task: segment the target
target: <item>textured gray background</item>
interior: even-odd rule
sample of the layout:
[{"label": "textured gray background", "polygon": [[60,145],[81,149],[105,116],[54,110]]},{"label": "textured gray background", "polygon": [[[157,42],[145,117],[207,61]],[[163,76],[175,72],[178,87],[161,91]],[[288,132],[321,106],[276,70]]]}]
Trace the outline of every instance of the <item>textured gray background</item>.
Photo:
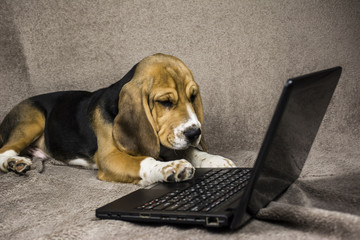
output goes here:
[{"label": "textured gray background", "polygon": [[[205,110],[205,136],[210,152],[232,157],[240,164],[246,164],[246,160],[239,160],[239,150],[257,152],[279,96],[283,84],[288,78],[314,71],[339,65],[343,66],[343,74],[319,133],[310,158],[304,171],[303,176],[315,176],[321,169],[330,176],[351,170],[355,177],[359,172],[360,140],[360,26],[360,4],[359,0],[296,1],[276,0],[272,1],[262,0],[216,1],[212,0],[186,1],[167,0],[139,1],[105,1],[8,0],[0,0],[0,98],[1,102],[0,119],[17,103],[30,96],[51,91],[84,89],[92,91],[109,85],[120,79],[133,65],[146,56],[159,52],[175,55],[184,61],[191,70],[200,86]],[[5,181],[21,181],[2,174],[3,190],[12,189]],[[101,183],[100,187],[111,189],[115,187]],[[164,235],[170,237],[172,232],[180,233],[173,229]],[[88,207],[96,207],[96,202]],[[116,228],[114,223],[106,223]],[[93,179],[91,183],[96,184],[97,180]],[[278,229],[274,233],[283,231]]]},{"label": "textured gray background", "polygon": [[75,89],[95,90],[109,85],[118,80],[137,62],[148,55],[159,52],[175,55],[184,61],[193,72],[196,80],[200,84],[205,108],[205,132],[209,147],[224,151],[236,148],[257,149],[260,144],[283,84],[287,78],[317,70],[340,65],[344,67],[344,72],[324,125],[328,136],[323,136],[322,147],[338,148],[338,144],[333,143],[334,138],[342,138],[341,144],[349,145],[358,139],[360,112],[359,82],[360,52],[359,1],[170,1],[65,1],[14,0],[2,2],[1,27],[1,67],[3,76],[1,80],[5,85],[1,94],[2,103],[1,117],[17,102],[32,95],[51,91]]}]

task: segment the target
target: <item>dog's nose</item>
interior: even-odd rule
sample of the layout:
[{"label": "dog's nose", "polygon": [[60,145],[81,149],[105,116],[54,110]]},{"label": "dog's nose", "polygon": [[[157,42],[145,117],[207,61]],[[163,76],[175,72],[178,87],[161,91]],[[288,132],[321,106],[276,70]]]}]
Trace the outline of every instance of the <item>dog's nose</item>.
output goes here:
[{"label": "dog's nose", "polygon": [[199,128],[191,128],[186,130],[185,130],[184,134],[186,137],[190,142],[193,142],[198,139],[198,138],[201,134],[201,129]]}]

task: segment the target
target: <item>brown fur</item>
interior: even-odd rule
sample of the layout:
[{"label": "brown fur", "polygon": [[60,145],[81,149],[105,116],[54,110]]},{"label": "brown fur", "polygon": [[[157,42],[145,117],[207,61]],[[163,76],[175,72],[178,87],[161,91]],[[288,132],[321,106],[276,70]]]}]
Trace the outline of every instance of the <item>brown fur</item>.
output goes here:
[{"label": "brown fur", "polygon": [[[114,121],[113,126],[106,124],[101,115],[100,111],[96,110],[93,118],[93,126],[97,135],[98,145],[98,150],[94,158],[99,169],[98,174],[98,178],[102,180],[109,181],[131,182],[135,183],[140,180],[139,174],[141,161],[147,157],[159,158],[160,144],[170,148],[171,130],[187,117],[186,103],[189,103],[192,94],[197,94],[196,100],[192,105],[199,120],[202,124],[203,118],[203,113],[201,99],[199,94],[198,85],[194,82],[192,74],[188,68],[178,59],[170,56],[159,55],[155,55],[144,59],[139,64],[132,80],[124,86],[120,94],[119,101],[119,112]],[[167,109],[160,105],[159,100],[169,100],[176,103],[176,110],[170,113]]]},{"label": "brown fur", "polygon": [[[120,92],[118,106],[119,111],[113,123],[105,120],[101,112],[100,105],[92,112],[91,120],[92,126],[97,139],[98,149],[92,158],[98,167],[98,178],[105,181],[136,183],[140,181],[140,167],[141,161],[148,157],[158,159],[161,145],[172,149],[173,129],[189,117],[187,107],[192,107],[202,125],[203,119],[203,110],[198,86],[193,79],[192,73],[183,62],[174,57],[161,54],[157,54],[146,58],[139,63],[132,79],[124,86]],[[37,146],[46,152],[43,134],[45,123],[45,117],[30,101],[24,101],[13,109],[7,116],[2,124],[12,127],[11,134],[1,148],[0,153],[13,149],[18,154],[28,146],[36,141]],[[161,101],[170,101],[173,105],[168,108],[161,104]],[[205,148],[203,137],[200,145]],[[10,121],[15,121],[14,126]]]},{"label": "brown fur", "polygon": [[5,118],[1,126],[2,128],[6,125],[14,125],[12,130],[7,140],[4,144],[0,149],[0,153],[4,153],[4,152],[9,150],[13,150],[17,153],[19,153],[36,140],[42,136],[45,125],[45,118],[42,112],[37,109],[30,101],[24,101],[11,110],[11,111]]}]

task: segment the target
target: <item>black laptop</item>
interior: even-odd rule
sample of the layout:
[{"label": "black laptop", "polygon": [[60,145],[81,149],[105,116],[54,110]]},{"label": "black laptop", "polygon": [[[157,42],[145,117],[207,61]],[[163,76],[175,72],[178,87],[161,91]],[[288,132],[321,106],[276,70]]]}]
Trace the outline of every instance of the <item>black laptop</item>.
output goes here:
[{"label": "black laptop", "polygon": [[181,224],[202,225],[208,227],[227,227],[231,229],[237,229],[250,220],[260,209],[265,207],[271,201],[282,195],[287,189],[299,176],[309,152],[341,74],[341,67],[333,68],[290,79],[286,82],[253,168],[229,168],[225,169],[217,168],[210,169],[198,168],[193,179],[179,183],[158,183],[149,187],[135,191],[100,208],[96,209],[96,217],[104,219],[115,219],[138,222],[151,222],[171,224]]}]

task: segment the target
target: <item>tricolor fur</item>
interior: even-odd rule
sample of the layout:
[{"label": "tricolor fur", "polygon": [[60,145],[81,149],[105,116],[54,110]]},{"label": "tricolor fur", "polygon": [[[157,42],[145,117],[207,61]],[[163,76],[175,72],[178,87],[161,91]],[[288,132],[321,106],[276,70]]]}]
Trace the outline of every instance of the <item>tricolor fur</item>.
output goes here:
[{"label": "tricolor fur", "polygon": [[78,165],[90,168],[98,167],[98,179],[108,181],[149,184],[160,181],[180,181],[190,179],[193,175],[196,167],[235,167],[234,162],[219,156],[215,156],[199,150],[200,146],[205,150],[203,131],[203,111],[199,88],[194,80],[191,72],[182,61],[172,56],[161,54],[156,54],[144,59],[133,67],[121,80],[110,86],[93,92],[79,91],[56,92],[32,97],[15,106],[4,119],[0,126],[0,169],[5,172],[12,171],[22,174],[31,168],[31,159],[18,156],[25,148],[34,147],[42,151],[36,153],[42,156],[47,155],[66,162],[71,165]]}]

